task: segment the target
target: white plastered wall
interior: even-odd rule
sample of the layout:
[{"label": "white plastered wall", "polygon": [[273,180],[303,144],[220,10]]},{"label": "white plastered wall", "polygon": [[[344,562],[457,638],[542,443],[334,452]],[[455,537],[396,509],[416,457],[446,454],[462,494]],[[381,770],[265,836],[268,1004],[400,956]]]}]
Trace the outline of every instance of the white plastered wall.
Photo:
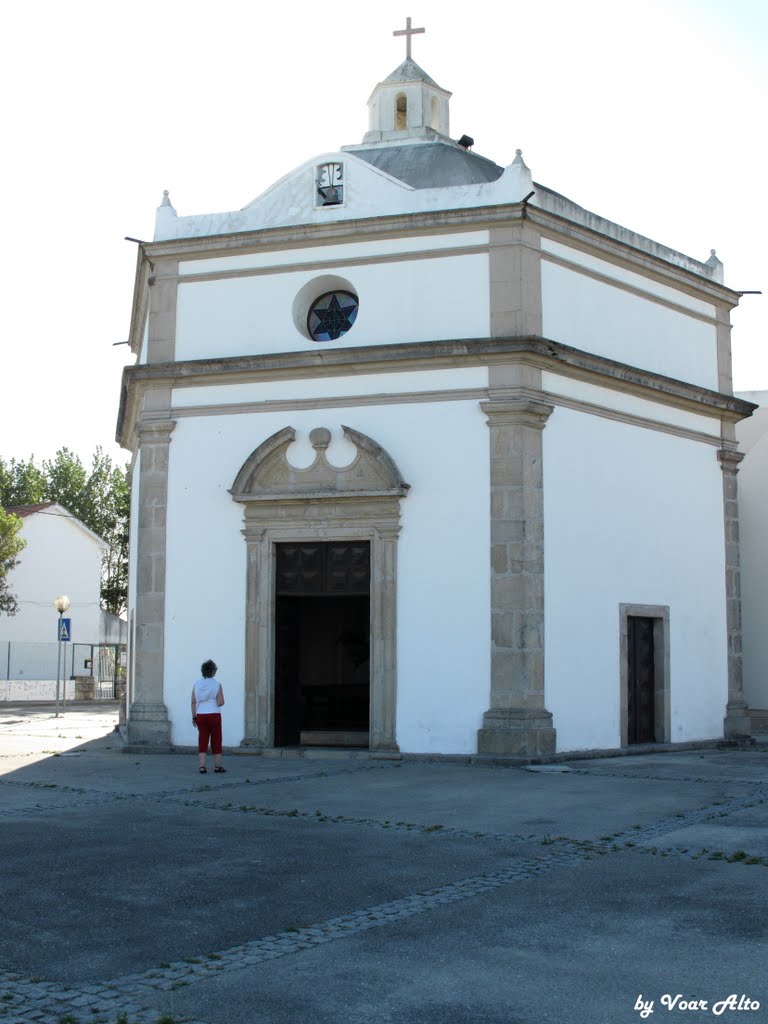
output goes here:
[{"label": "white plastered wall", "polygon": [[[489,292],[489,262],[486,253],[349,266],[318,265],[317,269],[282,273],[198,281],[181,281],[178,289],[176,359],[181,360],[296,351],[321,352],[327,348],[367,346],[392,343],[484,337],[490,333]],[[358,317],[351,330],[337,342],[321,343],[309,340],[294,325],[293,302],[300,290],[315,278],[331,274],[348,281],[360,302]]]},{"label": "white plastered wall", "polygon": [[719,417],[698,415],[687,410],[678,408],[661,401],[655,402],[614,390],[545,371],[542,375],[542,387],[550,400],[557,402],[563,399],[599,409],[607,416],[635,418],[657,424],[666,428],[675,428],[719,439],[721,435],[721,425]]},{"label": "white plastered wall", "polygon": [[766,627],[766,610],[768,606],[768,551],[766,521],[768,506],[768,391],[739,394],[740,398],[757,403],[761,406],[751,417],[737,424],[737,437],[745,457],[739,468],[738,481],[741,557],[741,577],[743,640],[743,680],[745,699],[752,709],[768,710],[768,631]]},{"label": "white plastered wall", "polygon": [[544,430],[546,669],[546,705],[554,716],[559,750],[619,747],[620,743],[620,647],[619,608],[622,603],[670,607],[671,740],[676,742],[721,736],[727,695],[727,674],[722,477],[714,446],[557,407]]},{"label": "white plastered wall", "polygon": [[615,285],[543,259],[541,267],[544,336],[558,342],[666,376],[716,390],[718,385],[716,325],[683,310],[678,310],[620,287],[618,280]]},{"label": "white plastered wall", "polygon": [[256,404],[276,402],[287,403],[304,400],[330,402],[365,397],[367,401],[385,396],[402,397],[407,395],[428,397],[429,393],[454,391],[458,389],[476,391],[478,400],[485,396],[484,389],[488,388],[488,371],[486,367],[479,366],[457,369],[429,370],[356,375],[352,377],[320,376],[261,382],[252,382],[223,385],[180,387],[173,391],[172,408],[176,414],[199,409],[236,406],[246,409]]},{"label": "white plastered wall", "polygon": [[244,736],[246,546],[242,534],[243,510],[228,493],[236,474],[253,450],[276,431],[292,425],[299,436],[290,457],[301,465],[312,455],[306,437],[312,428],[326,425],[335,435],[327,457],[343,465],[350,453],[341,437],[341,423],[369,435],[391,455],[411,489],[401,504],[401,532],[398,547],[398,665],[397,740],[403,751],[474,752],[477,731],[489,701],[489,503],[488,432],[477,401],[426,403],[180,418],[172,436],[169,477],[164,698],[171,718],[174,744],[192,745],[196,740],[189,713],[189,694],[201,662],[210,656],[216,660],[227,700],[223,716],[225,745],[238,745]]}]

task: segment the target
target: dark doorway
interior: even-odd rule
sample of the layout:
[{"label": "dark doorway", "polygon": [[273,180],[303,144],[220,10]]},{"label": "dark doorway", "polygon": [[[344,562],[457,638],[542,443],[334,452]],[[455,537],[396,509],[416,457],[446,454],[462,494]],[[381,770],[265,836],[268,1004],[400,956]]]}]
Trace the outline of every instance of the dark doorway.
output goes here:
[{"label": "dark doorway", "polygon": [[275,745],[317,744],[332,746],[367,746],[369,725],[370,551],[369,542],[327,542],[277,545],[276,586]]},{"label": "dark doorway", "polygon": [[655,728],[655,656],[654,633],[655,619],[630,615],[627,620],[628,634],[628,718],[628,744],[652,743],[656,741]]}]

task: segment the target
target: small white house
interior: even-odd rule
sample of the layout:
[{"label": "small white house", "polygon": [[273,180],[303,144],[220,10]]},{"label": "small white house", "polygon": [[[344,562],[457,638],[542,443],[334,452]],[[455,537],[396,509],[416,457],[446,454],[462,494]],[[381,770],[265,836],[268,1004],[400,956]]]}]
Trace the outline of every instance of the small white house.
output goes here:
[{"label": "small white house", "polygon": [[67,647],[67,677],[85,666],[71,663],[75,645],[99,645],[103,632],[100,599],[102,556],[108,545],[62,506],[51,502],[9,508],[5,510],[23,519],[22,536],[26,543],[18,558],[18,564],[9,577],[9,585],[18,602],[18,610],[15,616],[0,616],[0,679],[6,681],[4,696],[16,699],[25,697],[50,698],[49,684],[41,689],[40,683],[56,678],[58,612],[54,609],[54,601],[60,594],[69,596],[70,606],[65,615],[71,622],[70,641]]}]

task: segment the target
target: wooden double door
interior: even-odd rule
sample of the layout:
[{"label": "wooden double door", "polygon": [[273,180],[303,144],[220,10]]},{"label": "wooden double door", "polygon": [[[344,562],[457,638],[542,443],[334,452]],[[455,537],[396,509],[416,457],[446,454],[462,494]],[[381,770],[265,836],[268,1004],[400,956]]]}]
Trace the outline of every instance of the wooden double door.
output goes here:
[{"label": "wooden double door", "polygon": [[370,543],[366,542],[319,542],[278,544],[276,553],[275,746],[285,746],[309,743],[337,746],[368,746],[370,695]]}]

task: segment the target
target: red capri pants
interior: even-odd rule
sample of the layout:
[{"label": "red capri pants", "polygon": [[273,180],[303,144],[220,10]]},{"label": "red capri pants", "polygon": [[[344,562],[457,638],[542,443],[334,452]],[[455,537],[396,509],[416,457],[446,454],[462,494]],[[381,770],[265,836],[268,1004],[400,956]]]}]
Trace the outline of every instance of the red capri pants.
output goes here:
[{"label": "red capri pants", "polygon": [[222,753],[222,717],[220,713],[197,714],[198,738],[198,753],[206,753],[210,739],[212,753],[216,755]]}]

